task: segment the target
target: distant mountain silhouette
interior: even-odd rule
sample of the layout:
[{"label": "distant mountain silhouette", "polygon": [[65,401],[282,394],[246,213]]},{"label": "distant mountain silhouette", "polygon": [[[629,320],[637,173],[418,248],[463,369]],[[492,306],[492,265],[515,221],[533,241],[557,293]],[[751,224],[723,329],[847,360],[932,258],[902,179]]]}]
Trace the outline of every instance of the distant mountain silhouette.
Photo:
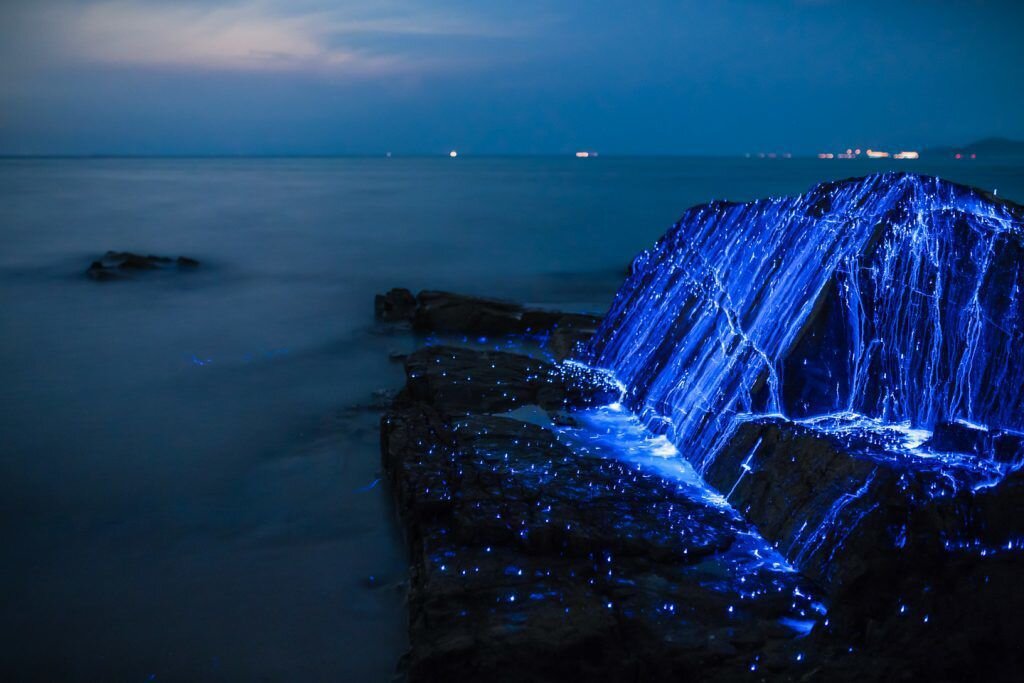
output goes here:
[{"label": "distant mountain silhouette", "polygon": [[923,154],[929,156],[953,156],[957,154],[967,155],[974,154],[981,158],[991,158],[1024,157],[1024,141],[1015,140],[999,137],[990,137],[975,142],[960,146],[948,146],[929,148],[924,150]]}]

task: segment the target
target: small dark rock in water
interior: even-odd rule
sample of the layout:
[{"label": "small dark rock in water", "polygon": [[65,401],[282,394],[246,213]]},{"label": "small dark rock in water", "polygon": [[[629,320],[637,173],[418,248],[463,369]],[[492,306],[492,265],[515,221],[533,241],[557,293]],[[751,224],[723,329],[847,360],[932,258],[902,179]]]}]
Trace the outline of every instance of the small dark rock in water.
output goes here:
[{"label": "small dark rock in water", "polygon": [[562,360],[569,357],[593,336],[601,322],[601,318],[593,315],[529,308],[517,303],[497,299],[471,296],[439,291],[425,290],[414,296],[408,289],[396,288],[375,297],[375,314],[377,319],[387,322],[410,322],[420,332],[482,336],[531,335],[548,338],[547,346],[556,359]]},{"label": "small dark rock in water", "polygon": [[422,331],[469,334],[516,334],[524,331],[523,319],[524,309],[520,304],[498,300],[459,295],[445,292],[433,291],[422,291],[417,297],[417,307],[413,321],[416,328]]},{"label": "small dark rock in water", "polygon": [[417,303],[415,297],[408,289],[400,288],[393,288],[385,294],[377,294],[374,301],[375,311],[375,317],[380,320],[391,322],[407,321],[411,322],[415,313]]},{"label": "small dark rock in water", "polygon": [[98,281],[103,281],[117,279],[121,276],[114,267],[105,267],[101,261],[93,261],[85,273],[91,278]]},{"label": "small dark rock in water", "polygon": [[143,271],[164,270],[176,266],[180,268],[193,268],[199,265],[198,261],[189,257],[179,256],[176,260],[169,257],[150,255],[140,255],[129,252],[108,251],[101,260],[93,261],[86,272],[87,276],[96,281],[106,281],[124,279],[133,271]]}]

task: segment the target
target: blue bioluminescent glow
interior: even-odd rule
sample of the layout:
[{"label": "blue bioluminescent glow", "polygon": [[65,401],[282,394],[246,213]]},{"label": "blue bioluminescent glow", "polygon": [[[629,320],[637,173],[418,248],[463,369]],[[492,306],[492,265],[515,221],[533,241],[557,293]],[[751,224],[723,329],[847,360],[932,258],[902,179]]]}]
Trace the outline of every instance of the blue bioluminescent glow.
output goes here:
[{"label": "blue bioluminescent glow", "polygon": [[[623,491],[627,490],[631,480],[655,478],[671,485],[694,505],[685,514],[680,510],[666,509],[663,522],[681,541],[727,529],[733,541],[693,569],[696,580],[704,587],[721,594],[734,596],[740,605],[728,607],[729,615],[744,605],[784,592],[793,596],[788,615],[779,622],[804,636],[827,611],[812,595],[812,591],[782,554],[751,528],[723,497],[710,489],[692,467],[663,435],[654,435],[630,412],[619,406],[613,405],[578,411],[574,415],[579,425],[558,428],[558,439],[571,447],[578,456],[601,458],[624,464]],[[664,606],[665,613],[674,612],[674,606]]]},{"label": "blue bioluminescent glow", "polygon": [[[781,417],[855,448],[856,456],[874,459],[879,466],[919,472],[927,498],[948,497],[993,486],[1024,457],[1024,321],[1021,291],[1024,280],[1024,209],[963,186],[919,175],[890,173],[817,186],[802,196],[739,203],[717,202],[693,208],[650,250],[639,255],[595,338],[580,356],[590,364],[610,371],[624,386],[623,401],[651,431],[674,445],[702,476],[745,420]],[[877,507],[872,490],[873,475],[836,491],[831,508],[789,533],[780,549],[798,567],[812,554],[830,561],[855,526]],[[756,466],[760,439],[721,489],[724,503]],[[971,432],[982,447],[928,440],[945,424]],[[990,434],[1009,435],[1010,453],[997,452]]]},{"label": "blue bioluminescent glow", "polygon": [[701,471],[715,455],[714,445],[738,413],[763,412],[799,417],[844,411],[927,430],[939,422],[958,420],[1011,429],[1024,428],[1024,312],[1021,301],[1024,222],[1019,207],[991,200],[978,191],[934,178],[891,173],[818,186],[805,195],[740,204],[717,202],[691,209],[652,249],[640,254],[585,356],[594,365],[610,369],[627,388],[625,400],[654,431],[665,433]]}]

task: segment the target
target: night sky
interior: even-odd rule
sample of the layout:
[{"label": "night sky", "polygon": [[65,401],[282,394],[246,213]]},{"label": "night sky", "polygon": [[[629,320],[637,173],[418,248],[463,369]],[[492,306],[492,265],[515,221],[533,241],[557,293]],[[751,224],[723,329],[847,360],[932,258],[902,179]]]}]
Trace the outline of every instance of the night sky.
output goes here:
[{"label": "night sky", "polygon": [[608,154],[739,154],[762,151],[804,153],[855,146],[910,149],[967,142],[990,135],[1024,138],[1024,39],[1024,2],[779,1],[736,0],[675,2],[490,0],[486,2],[385,0],[91,1],[6,0],[0,4],[0,154],[437,154],[456,147],[462,154],[530,154],[592,149]]}]

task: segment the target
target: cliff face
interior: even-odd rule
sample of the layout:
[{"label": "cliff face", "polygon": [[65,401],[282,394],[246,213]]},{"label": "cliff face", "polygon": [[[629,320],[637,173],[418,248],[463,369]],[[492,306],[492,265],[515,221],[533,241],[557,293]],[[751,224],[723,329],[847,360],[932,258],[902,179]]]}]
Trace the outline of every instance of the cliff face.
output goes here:
[{"label": "cliff face", "polygon": [[805,195],[740,204],[714,203],[690,209],[652,249],[638,256],[606,319],[584,355],[588,362],[611,370],[628,388],[627,401],[656,432],[664,432],[702,472],[724,445],[737,413],[781,413],[795,418],[844,411],[929,430],[940,424],[961,421],[1014,431],[1024,427],[1024,311],[1021,288],[1024,283],[1024,210],[975,190],[937,179],[907,174],[886,174],[816,186]]}]

